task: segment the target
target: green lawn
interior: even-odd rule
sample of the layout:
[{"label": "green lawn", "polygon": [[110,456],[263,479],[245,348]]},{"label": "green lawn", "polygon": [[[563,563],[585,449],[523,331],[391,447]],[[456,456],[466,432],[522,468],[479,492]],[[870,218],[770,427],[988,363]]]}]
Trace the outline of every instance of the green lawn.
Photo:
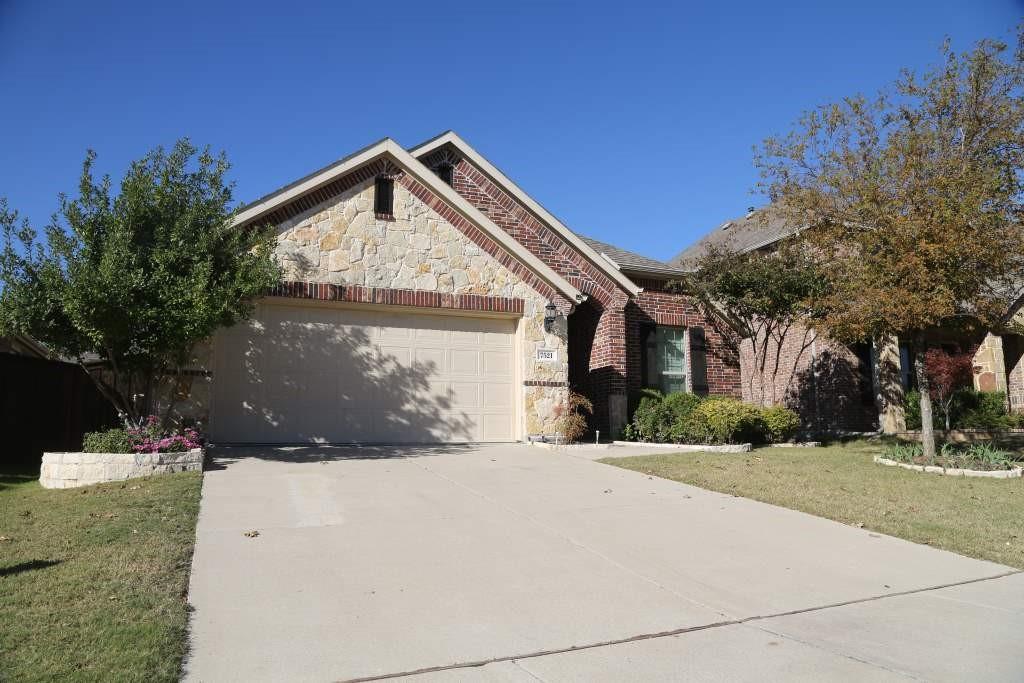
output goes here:
[{"label": "green lawn", "polygon": [[817,448],[762,448],[746,454],[684,453],[605,459],[601,462],[705,488],[774,504],[951,551],[1024,569],[1024,479],[994,480],[925,474],[875,464],[871,459],[885,447],[878,442],[860,441]]},{"label": "green lawn", "polygon": [[41,489],[34,476],[0,475],[0,680],[23,681],[79,680],[102,681],[177,681],[186,645],[187,606],[185,601],[201,484],[200,473],[186,473],[64,490]]}]

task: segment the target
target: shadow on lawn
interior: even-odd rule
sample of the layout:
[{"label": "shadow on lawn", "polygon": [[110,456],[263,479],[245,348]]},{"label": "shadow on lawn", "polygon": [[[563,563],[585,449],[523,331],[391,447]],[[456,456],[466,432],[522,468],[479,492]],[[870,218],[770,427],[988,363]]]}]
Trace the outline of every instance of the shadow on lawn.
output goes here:
[{"label": "shadow on lawn", "polygon": [[5,577],[14,575],[29,571],[51,567],[61,563],[61,560],[31,560],[29,561],[20,563],[6,567],[0,567],[0,577]]}]

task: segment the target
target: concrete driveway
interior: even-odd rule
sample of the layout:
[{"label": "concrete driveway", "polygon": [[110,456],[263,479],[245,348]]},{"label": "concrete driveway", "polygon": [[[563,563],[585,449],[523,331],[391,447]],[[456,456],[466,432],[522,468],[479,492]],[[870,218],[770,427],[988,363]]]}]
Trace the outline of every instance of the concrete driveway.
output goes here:
[{"label": "concrete driveway", "polygon": [[772,506],[662,480],[593,462],[587,452],[554,452],[518,445],[480,447],[225,449],[205,479],[189,598],[193,608],[188,681],[372,680],[404,676],[415,683],[441,681],[914,680],[1021,680],[1024,676],[1024,577],[1003,566],[971,559]]}]

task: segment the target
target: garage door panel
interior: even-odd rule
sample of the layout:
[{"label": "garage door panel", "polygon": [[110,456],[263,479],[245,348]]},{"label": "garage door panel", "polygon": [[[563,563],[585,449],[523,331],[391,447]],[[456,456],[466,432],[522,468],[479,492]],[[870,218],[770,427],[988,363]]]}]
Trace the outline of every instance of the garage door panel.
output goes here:
[{"label": "garage door panel", "polygon": [[224,442],[375,442],[506,441],[514,439],[513,362],[514,321],[509,320],[362,309],[260,304],[253,320],[218,333],[214,347],[215,375],[211,423],[212,438]]},{"label": "garage door panel", "polygon": [[511,373],[512,367],[512,355],[511,351],[484,350],[482,353],[482,369],[484,374],[506,377]]},{"label": "garage door panel", "polygon": [[449,351],[448,357],[449,361],[448,366],[448,370],[453,374],[476,375],[480,374],[480,352],[475,349],[453,349]]}]

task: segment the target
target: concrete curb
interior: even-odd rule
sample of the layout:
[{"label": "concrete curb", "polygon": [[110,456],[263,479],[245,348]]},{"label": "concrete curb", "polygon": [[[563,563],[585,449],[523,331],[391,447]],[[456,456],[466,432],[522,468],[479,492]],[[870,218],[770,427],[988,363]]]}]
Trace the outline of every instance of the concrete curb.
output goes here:
[{"label": "concrete curb", "polygon": [[716,445],[684,444],[652,443],[646,442],[613,441],[612,444],[618,446],[626,446],[647,448],[670,449],[679,452],[697,452],[740,453],[750,452],[752,449],[752,443]]},{"label": "concrete curb", "polygon": [[991,478],[1003,479],[1018,478],[1022,477],[1022,468],[1018,467],[1010,470],[985,471],[951,468],[945,468],[934,466],[917,465],[898,462],[879,456],[874,456],[874,462],[886,466],[893,466],[919,472],[957,476]]},{"label": "concrete curb", "polygon": [[601,444],[576,443],[568,444],[557,444],[549,442],[531,441],[526,443],[533,447],[551,450],[605,450],[611,448],[612,444],[605,443]]}]

